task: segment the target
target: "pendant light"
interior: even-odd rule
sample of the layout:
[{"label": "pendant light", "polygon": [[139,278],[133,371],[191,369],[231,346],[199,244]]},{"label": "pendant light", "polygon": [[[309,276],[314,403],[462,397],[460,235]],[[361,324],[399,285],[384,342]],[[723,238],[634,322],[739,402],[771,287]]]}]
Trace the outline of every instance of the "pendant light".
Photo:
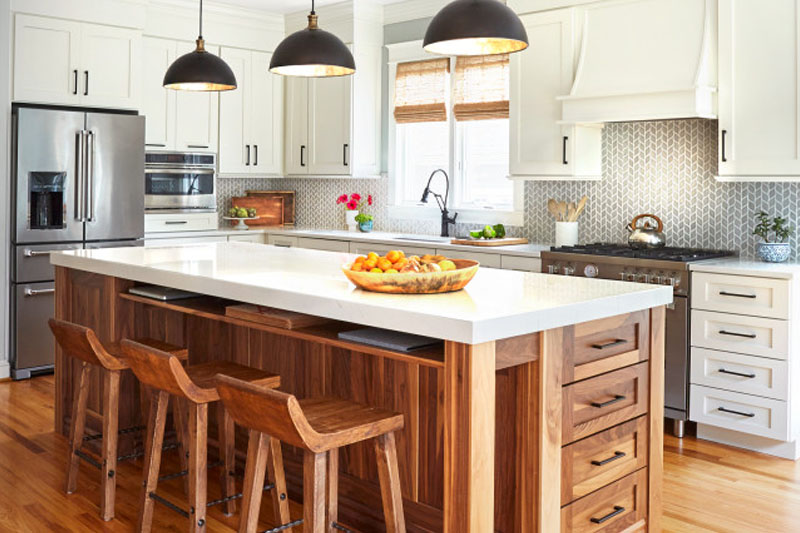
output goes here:
[{"label": "pendant light", "polygon": [[199,33],[195,50],[180,57],[171,64],[164,76],[163,86],[170,89],[190,91],[226,91],[236,89],[237,83],[234,73],[224,60],[218,56],[205,50],[202,29],[203,1],[200,0]]},{"label": "pendant light", "polygon": [[355,71],[355,63],[352,54],[346,45],[336,35],[318,28],[318,17],[315,11],[315,2],[312,0],[312,7],[309,15],[307,28],[296,32],[285,38],[278,46],[274,52],[270,64],[269,70],[274,73],[287,76],[308,77],[330,77],[352,75]]},{"label": "pendant light", "polygon": [[444,7],[434,16],[427,29],[423,44],[425,50],[437,54],[453,56],[470,56],[504,54],[521,51],[528,47],[528,38],[527,33],[521,21],[514,11],[498,0],[455,0]]}]

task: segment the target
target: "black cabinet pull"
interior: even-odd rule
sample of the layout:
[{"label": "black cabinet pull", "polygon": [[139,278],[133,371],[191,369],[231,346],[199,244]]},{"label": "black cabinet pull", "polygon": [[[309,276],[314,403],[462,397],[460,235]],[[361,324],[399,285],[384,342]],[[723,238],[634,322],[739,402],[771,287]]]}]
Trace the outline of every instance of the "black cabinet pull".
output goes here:
[{"label": "black cabinet pull", "polygon": [[741,298],[752,299],[756,299],[758,295],[752,294],[748,294],[734,293],[726,291],[719,291],[719,295],[724,296]]},{"label": "black cabinet pull", "polygon": [[608,458],[604,460],[591,460],[591,464],[595,466],[603,466],[610,463],[622,458],[626,456],[625,452],[616,451],[613,456]]},{"label": "black cabinet pull", "polygon": [[253,145],[254,153],[254,161],[253,166],[258,166],[258,145]]},{"label": "black cabinet pull", "polygon": [[567,152],[568,136],[564,136],[563,138],[562,145],[562,161],[564,165],[568,164],[567,156]]},{"label": "black cabinet pull", "polygon": [[592,344],[591,347],[598,350],[603,350],[612,347],[627,344],[629,340],[619,339],[603,344]]},{"label": "black cabinet pull", "polygon": [[250,145],[245,145],[247,155],[245,164],[246,166],[250,166]]},{"label": "black cabinet pull", "polygon": [[343,144],[343,164],[344,166],[348,166],[349,165],[347,155],[348,148],[348,144]]},{"label": "black cabinet pull", "polygon": [[720,330],[718,333],[721,335],[733,336],[736,337],[752,339],[756,339],[758,335],[754,334],[749,334],[734,332],[732,332],[724,330]]},{"label": "black cabinet pull", "polygon": [[199,149],[208,149],[209,147],[209,145],[202,145],[191,144],[187,145],[188,148]]},{"label": "black cabinet pull", "polygon": [[728,409],[724,407],[718,407],[718,411],[726,413],[733,414],[749,418],[756,417],[755,413],[748,413],[730,409]]},{"label": "black cabinet pull", "polygon": [[74,79],[74,85],[73,94],[76,95],[78,94],[78,76],[79,74],[77,69],[75,69],[74,71],[73,69]]},{"label": "black cabinet pull", "polygon": [[85,72],[84,70],[85,78],[85,85],[84,96],[88,96],[89,94],[89,72],[87,69]]},{"label": "black cabinet pull", "polygon": [[188,223],[188,221],[183,220],[180,220],[176,221],[167,221],[166,220],[165,225],[184,225]]},{"label": "black cabinet pull", "polygon": [[305,149],[306,149],[305,145],[301,145],[300,156],[300,164],[301,168],[306,166],[305,161]]},{"label": "black cabinet pull", "polygon": [[145,147],[146,146],[153,147],[166,147],[166,145],[161,143],[146,143]]},{"label": "black cabinet pull", "polygon": [[600,518],[593,517],[589,520],[595,524],[601,524],[614,517],[624,512],[625,508],[621,506],[614,506],[614,511]]},{"label": "black cabinet pull", "polygon": [[616,395],[614,398],[605,402],[591,402],[590,405],[596,408],[603,408],[611,405],[617,403],[626,399],[626,395]]},{"label": "black cabinet pull", "polygon": [[722,129],[721,134],[721,161],[723,162],[727,162],[726,151],[726,142],[727,130]]},{"label": "black cabinet pull", "polygon": [[752,379],[756,377],[756,373],[745,373],[734,371],[728,370],[724,368],[719,368],[718,371],[720,373],[736,376],[741,377]]}]

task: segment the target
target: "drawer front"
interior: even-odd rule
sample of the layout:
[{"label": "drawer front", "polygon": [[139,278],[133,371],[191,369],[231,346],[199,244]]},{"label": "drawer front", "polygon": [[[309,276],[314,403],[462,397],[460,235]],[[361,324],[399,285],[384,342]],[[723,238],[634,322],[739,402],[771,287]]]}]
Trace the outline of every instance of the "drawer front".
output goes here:
[{"label": "drawer front", "polygon": [[500,254],[493,254],[482,252],[477,252],[449,249],[437,249],[436,253],[454,259],[461,259],[474,260],[479,262],[481,266],[493,268],[501,268],[501,258]]},{"label": "drawer front", "polygon": [[218,229],[218,219],[216,213],[193,213],[189,214],[145,214],[145,233],[154,233],[192,231],[212,231]]},{"label": "drawer front", "polygon": [[223,235],[221,236],[189,237],[179,238],[155,239],[145,239],[145,247],[158,247],[207,244],[212,243],[227,242],[227,238]]},{"label": "drawer front", "polygon": [[326,251],[342,252],[347,253],[349,252],[349,242],[347,241],[322,239],[306,238],[298,238],[298,247],[303,248]]},{"label": "drawer front", "polygon": [[298,246],[298,241],[297,237],[291,237],[279,235],[267,235],[267,244],[273,245],[279,247],[283,247],[287,248],[294,247]]},{"label": "drawer front", "polygon": [[786,402],[754,396],[697,385],[690,385],[690,419],[697,422],[751,434],[784,441],[788,439],[788,411]]},{"label": "drawer front", "polygon": [[647,466],[648,436],[647,416],[643,416],[564,447],[562,451],[562,506],[567,504],[633,472]]},{"label": "drawer front", "polygon": [[691,315],[692,346],[779,359],[786,359],[788,354],[789,335],[788,330],[788,322],[780,320],[734,315],[703,311],[693,311]]},{"label": "drawer front", "polygon": [[646,523],[648,498],[647,493],[647,469],[645,468],[627,476],[563,508],[561,512],[561,533],[617,533],[640,530]]},{"label": "drawer front", "polygon": [[692,302],[693,308],[698,309],[781,319],[789,319],[789,282],[784,280],[703,273],[692,273]]},{"label": "drawer front", "polygon": [[648,406],[648,362],[638,364],[568,385],[563,388],[563,409],[562,442],[566,444],[588,436],[646,413]]},{"label": "drawer front", "polygon": [[566,343],[563,381],[569,383],[584,379],[649,359],[649,315],[647,310],[626,315],[613,317],[576,325],[573,329],[574,338],[571,343]]},{"label": "drawer front", "polygon": [[242,232],[245,234],[228,235],[228,242],[246,242],[264,244],[264,234],[259,233]]},{"label": "drawer front", "polygon": [[15,247],[15,260],[13,272],[13,280],[17,282],[27,282],[46,281],[53,280],[55,276],[54,267],[50,262],[50,252],[77,249],[83,246],[79,243],[66,244],[30,245],[19,245]]},{"label": "drawer front", "polygon": [[535,272],[541,272],[541,259],[539,258],[513,256],[503,255],[501,258],[501,267],[504,269],[524,271]]},{"label": "drawer front", "polygon": [[402,250],[406,256],[417,255],[421,256],[427,254],[435,254],[435,248],[427,248],[415,246],[408,246],[399,243],[394,245],[390,245],[350,241],[349,248],[350,253],[362,255],[366,255],[370,252],[374,252],[380,255],[384,255],[391,250]]},{"label": "drawer front", "polygon": [[709,350],[701,348],[692,348],[691,355],[691,383],[770,398],[784,401],[788,401],[788,363],[784,361],[739,354]]}]

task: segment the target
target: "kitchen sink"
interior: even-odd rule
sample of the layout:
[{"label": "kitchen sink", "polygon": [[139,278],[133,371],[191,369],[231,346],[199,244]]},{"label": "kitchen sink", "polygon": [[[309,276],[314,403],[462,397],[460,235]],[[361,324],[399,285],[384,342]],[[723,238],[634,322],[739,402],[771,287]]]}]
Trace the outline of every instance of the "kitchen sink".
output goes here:
[{"label": "kitchen sink", "polygon": [[394,240],[409,241],[427,242],[436,243],[450,243],[451,238],[447,237],[427,236],[401,235],[393,238]]}]

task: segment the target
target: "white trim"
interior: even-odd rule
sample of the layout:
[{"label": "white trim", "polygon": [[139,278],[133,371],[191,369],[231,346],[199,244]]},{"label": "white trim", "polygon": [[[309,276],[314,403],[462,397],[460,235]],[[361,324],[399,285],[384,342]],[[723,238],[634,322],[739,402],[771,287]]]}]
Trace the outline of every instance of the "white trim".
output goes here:
[{"label": "white trim", "polygon": [[783,182],[792,183],[800,182],[800,176],[794,175],[796,176],[744,176],[740,175],[726,176],[715,175],[715,180],[724,183],[754,183],[765,182],[776,183]]},{"label": "white trim", "polygon": [[[422,46],[423,40],[410,41],[385,45],[388,52],[388,62],[390,66],[401,62],[414,61],[428,59],[432,57],[443,57],[441,56],[435,56],[425,51]],[[391,77],[395,76],[390,72]]]},{"label": "white trim", "polygon": [[8,361],[0,361],[0,379],[6,379],[10,377],[10,365]]},{"label": "white trim", "polygon": [[388,4],[384,6],[384,24],[390,24],[433,17],[441,8],[448,4],[451,0],[407,0],[402,2]]}]

